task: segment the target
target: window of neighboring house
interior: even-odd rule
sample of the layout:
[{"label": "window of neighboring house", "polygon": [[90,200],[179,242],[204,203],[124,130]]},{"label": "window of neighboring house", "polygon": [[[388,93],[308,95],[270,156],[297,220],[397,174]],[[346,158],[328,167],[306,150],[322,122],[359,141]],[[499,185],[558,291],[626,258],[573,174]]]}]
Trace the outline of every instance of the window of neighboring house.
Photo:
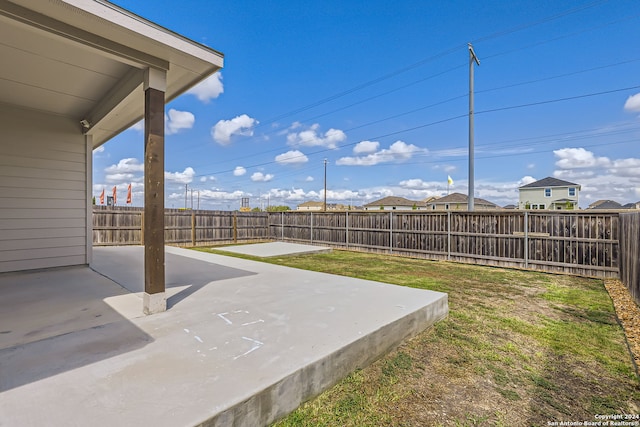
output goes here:
[{"label": "window of neighboring house", "polygon": [[532,204],[531,207],[531,209],[538,209],[538,205],[536,204]]},{"label": "window of neighboring house", "polygon": [[576,195],[576,188],[569,188],[568,191],[568,196],[571,197],[575,197]]},{"label": "window of neighboring house", "polygon": [[436,209],[436,205],[434,204],[431,206],[433,211],[434,210]]},{"label": "window of neighboring house", "polygon": [[396,210],[396,207],[394,206],[393,205],[392,210]]},{"label": "window of neighboring house", "polygon": [[449,204],[445,204],[445,210],[449,210],[450,206],[449,208]]},{"label": "window of neighboring house", "polygon": [[551,197],[552,192],[551,188],[545,188],[544,192],[544,196],[547,197]]},{"label": "window of neighboring house", "polygon": [[539,209],[545,209],[545,204],[540,204],[539,207]]}]

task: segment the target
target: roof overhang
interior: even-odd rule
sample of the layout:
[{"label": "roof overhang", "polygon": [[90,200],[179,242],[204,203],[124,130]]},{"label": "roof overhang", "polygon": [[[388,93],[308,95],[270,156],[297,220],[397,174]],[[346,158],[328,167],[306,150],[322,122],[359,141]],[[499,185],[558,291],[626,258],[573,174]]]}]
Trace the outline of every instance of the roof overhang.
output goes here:
[{"label": "roof overhang", "polygon": [[[223,54],[183,37],[104,0],[0,0],[0,56],[4,65],[0,68],[0,102],[20,108],[31,109],[77,120],[80,131],[92,135],[95,148],[142,119],[144,114],[143,82],[145,70],[151,68],[167,72],[165,98],[167,103],[223,67]],[[79,124],[84,121],[90,125],[84,129]]]}]

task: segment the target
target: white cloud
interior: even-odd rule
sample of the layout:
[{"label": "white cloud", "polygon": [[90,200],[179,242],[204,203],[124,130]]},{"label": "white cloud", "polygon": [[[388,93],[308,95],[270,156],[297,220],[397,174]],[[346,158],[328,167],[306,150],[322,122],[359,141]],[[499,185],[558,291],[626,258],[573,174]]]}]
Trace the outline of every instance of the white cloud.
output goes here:
[{"label": "white cloud", "polygon": [[537,181],[537,179],[531,176],[525,176],[519,180],[516,185],[517,185],[518,188],[522,186],[527,185],[536,181]]},{"label": "white cloud", "polygon": [[261,172],[256,172],[251,176],[251,180],[255,182],[267,182],[271,181],[274,177],[274,175],[272,174],[264,174]]},{"label": "white cloud", "polygon": [[374,153],[359,157],[344,157],[339,159],[336,163],[337,165],[358,166],[372,166],[380,163],[399,162],[405,161],[413,157],[415,154],[422,153],[426,154],[428,150],[420,148],[412,144],[406,144],[405,142],[398,140],[391,145],[388,149],[383,149]]},{"label": "white cloud", "polygon": [[362,141],[355,145],[353,149],[353,153],[357,155],[373,153],[377,151],[379,147],[379,142],[375,141]]},{"label": "white cloud", "polygon": [[640,177],[640,159],[636,158],[627,158],[625,159],[620,159],[614,161],[610,170],[608,171],[617,176],[630,177]]},{"label": "white cloud", "polygon": [[232,135],[253,136],[253,127],[259,123],[256,119],[252,118],[245,114],[243,114],[230,120],[219,120],[211,130],[211,134],[214,140],[222,145],[226,145],[230,144]]},{"label": "white cloud", "polygon": [[202,183],[209,181],[216,181],[217,179],[213,176],[204,176],[200,178],[200,182],[204,182]]},{"label": "white cloud", "polygon": [[401,181],[399,184],[400,187],[410,189],[427,189],[433,186],[432,183],[426,182],[421,179],[417,179],[413,178],[415,179],[410,179]]},{"label": "white cloud", "polygon": [[105,181],[108,183],[115,183],[130,182],[137,179],[140,179],[140,176],[133,173],[111,173],[113,174],[109,174],[105,175]]},{"label": "white cloud", "polygon": [[610,164],[610,160],[606,157],[596,157],[593,152],[585,150],[584,148],[565,148],[553,151],[554,155],[560,159],[554,164],[561,169],[571,169],[595,167],[605,167]]},{"label": "white cloud", "polygon": [[222,81],[222,74],[219,72],[217,72],[186,92],[188,94],[196,96],[200,101],[204,103],[208,103],[212,99],[217,98],[220,94],[224,92],[224,89]]},{"label": "white cloud", "polygon": [[188,167],[182,172],[169,172],[165,171],[165,180],[176,182],[176,183],[187,184],[192,182],[195,175],[194,168]]},{"label": "white cloud", "polygon": [[302,164],[308,162],[308,157],[298,150],[292,150],[285,153],[276,156],[275,161],[281,164]]},{"label": "white cloud", "polygon": [[195,122],[195,116],[191,112],[185,111],[180,111],[173,109],[169,109],[168,113],[165,117],[165,133],[168,135],[175,134],[184,129],[188,129],[192,128]]},{"label": "white cloud", "polygon": [[584,169],[575,170],[573,169],[565,169],[559,170],[554,171],[553,176],[556,178],[560,179],[574,182],[578,180],[595,176],[596,172],[592,170]]},{"label": "white cloud", "polygon": [[304,180],[307,182],[313,182],[314,180],[315,179],[311,176],[306,176],[308,177]]},{"label": "white cloud", "polygon": [[635,112],[640,112],[640,93],[633,95],[628,98],[625,103],[624,108],[626,111]]},{"label": "white cloud", "polygon": [[234,169],[233,174],[235,176],[241,176],[245,175],[247,171],[246,170],[245,168],[241,166],[238,166]]},{"label": "white cloud", "polygon": [[119,161],[118,164],[112,165],[106,168],[104,172],[111,173],[121,173],[140,172],[144,172],[144,165],[135,158],[124,158]]},{"label": "white cloud", "polygon": [[93,153],[100,153],[104,152],[105,149],[103,145],[100,146],[93,150]]},{"label": "white cloud", "polygon": [[[337,144],[345,140],[346,140],[346,134],[341,130],[331,128],[323,134],[318,134],[319,124],[314,124],[309,129],[296,133],[289,133],[287,136],[287,141],[289,145],[296,146],[305,146],[309,147],[314,146],[320,146],[332,149],[337,148]],[[290,129],[294,129],[293,125],[299,125],[299,123],[295,122]]]}]

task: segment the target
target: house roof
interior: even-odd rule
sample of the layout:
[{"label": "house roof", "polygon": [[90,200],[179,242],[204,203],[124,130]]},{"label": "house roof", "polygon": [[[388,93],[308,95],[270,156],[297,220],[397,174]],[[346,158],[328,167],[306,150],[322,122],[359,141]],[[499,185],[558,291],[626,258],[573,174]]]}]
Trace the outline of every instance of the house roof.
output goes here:
[{"label": "house roof", "polygon": [[622,209],[623,207],[621,204],[615,201],[611,200],[598,200],[590,205],[587,209]]},{"label": "house roof", "polygon": [[306,201],[308,202],[304,202],[298,205],[298,207],[323,207],[324,203],[320,201]]},{"label": "house roof", "polygon": [[640,200],[639,202],[632,203],[634,202],[628,203],[622,206],[622,208],[629,209],[636,209],[636,206],[640,205]]},{"label": "house roof", "polygon": [[551,177],[547,177],[542,179],[526,185],[519,187],[520,188],[526,188],[557,187],[561,187],[574,186],[580,188],[579,184],[574,183]]},{"label": "house roof", "polygon": [[[463,203],[468,203],[468,196],[464,194],[460,193],[452,193],[448,195],[428,203],[431,204],[440,204]],[[474,204],[490,206],[494,207],[498,207],[497,205],[491,202],[484,199],[478,198],[474,198]]]},{"label": "house roof", "polygon": [[0,73],[0,103],[69,118],[78,122],[79,131],[81,120],[86,120],[92,125],[85,132],[93,137],[94,148],[141,120],[144,114],[144,71],[150,68],[166,72],[165,100],[168,102],[223,67],[223,54],[183,37],[104,0],[54,0],[44,1],[22,0],[0,1],[0,53],[3,63]]},{"label": "house roof", "polygon": [[389,196],[378,200],[365,205],[363,206],[368,207],[391,206],[412,206],[416,205],[421,204],[421,202],[413,201],[401,197]]}]

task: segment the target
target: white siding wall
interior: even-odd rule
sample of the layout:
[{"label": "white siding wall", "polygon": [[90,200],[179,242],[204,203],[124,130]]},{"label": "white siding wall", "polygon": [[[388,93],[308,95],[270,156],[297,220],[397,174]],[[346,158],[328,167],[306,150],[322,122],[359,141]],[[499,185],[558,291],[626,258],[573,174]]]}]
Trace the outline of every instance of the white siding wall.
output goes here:
[{"label": "white siding wall", "polygon": [[78,124],[71,120],[30,111],[13,109],[0,105],[0,272],[83,264],[87,263],[87,157],[87,151],[84,137],[79,131]]}]

